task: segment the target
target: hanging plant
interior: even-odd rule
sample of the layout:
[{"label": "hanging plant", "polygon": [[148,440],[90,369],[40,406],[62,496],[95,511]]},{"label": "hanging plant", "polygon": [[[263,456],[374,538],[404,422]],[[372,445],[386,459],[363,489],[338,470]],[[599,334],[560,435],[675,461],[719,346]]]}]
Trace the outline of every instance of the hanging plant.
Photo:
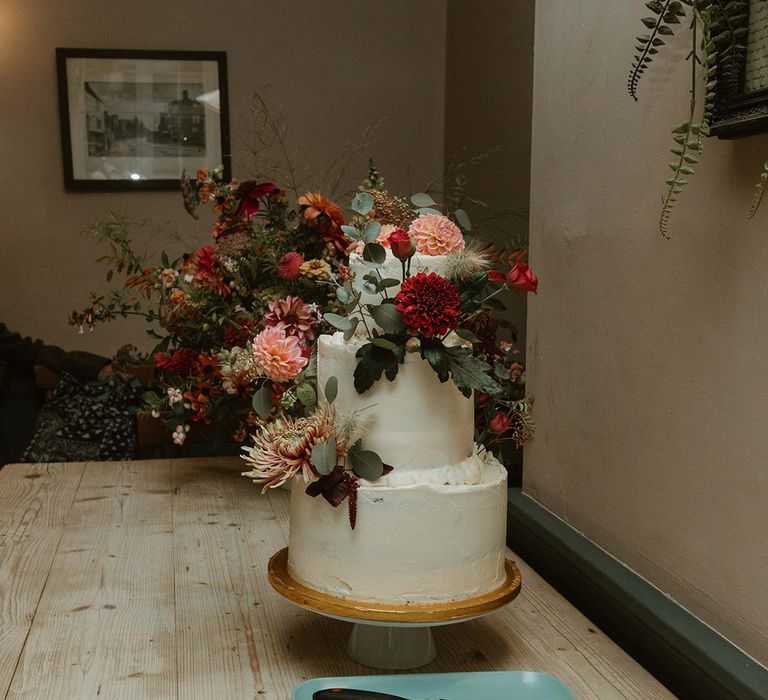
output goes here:
[{"label": "hanging plant", "polygon": [[[654,15],[642,18],[642,22],[650,32],[638,36],[627,85],[629,94],[637,101],[638,84],[655,57],[675,33],[677,26],[687,24],[690,31],[692,47],[685,60],[691,63],[691,81],[688,119],[672,130],[675,146],[670,150],[674,157],[668,164],[673,174],[666,182],[667,188],[663,197],[658,229],[664,237],[669,238],[669,220],[674,207],[699,162],[706,137],[721,102],[736,94],[740,86],[740,70],[746,50],[743,42],[748,32],[749,3],[745,0],[651,0],[644,4]],[[768,162],[765,162],[748,215],[753,217],[759,207],[768,178]],[[704,97],[701,116],[697,119],[702,74],[704,81]]]}]

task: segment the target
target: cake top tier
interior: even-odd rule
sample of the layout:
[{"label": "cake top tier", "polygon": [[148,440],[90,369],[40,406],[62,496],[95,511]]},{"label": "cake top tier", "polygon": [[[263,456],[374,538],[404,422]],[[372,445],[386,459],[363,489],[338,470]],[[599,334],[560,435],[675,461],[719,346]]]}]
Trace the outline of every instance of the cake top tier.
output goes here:
[{"label": "cake top tier", "polygon": [[338,378],[338,395],[335,401],[336,410],[347,413],[358,412],[366,428],[362,443],[363,448],[377,453],[385,463],[399,469],[414,469],[458,464],[473,453],[474,408],[472,399],[464,397],[452,381],[441,382],[430,366],[416,353],[408,353],[394,381],[380,380],[364,393],[359,394],[350,380],[357,364],[356,351],[368,340],[357,337],[345,342],[342,333],[320,336],[318,343],[318,384],[323,387],[332,375]]}]

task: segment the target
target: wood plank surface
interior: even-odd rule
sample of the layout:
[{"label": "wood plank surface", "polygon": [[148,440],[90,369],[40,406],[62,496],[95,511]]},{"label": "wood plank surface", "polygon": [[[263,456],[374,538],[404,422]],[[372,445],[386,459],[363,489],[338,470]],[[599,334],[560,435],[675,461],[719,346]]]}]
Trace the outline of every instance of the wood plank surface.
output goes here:
[{"label": "wood plank surface", "polygon": [[[270,588],[265,575],[271,554],[287,545],[288,492],[278,490],[261,497],[258,488],[239,475],[243,467],[239,458],[199,458],[195,459],[70,465],[13,465],[0,472],[0,612],[0,698],[246,698],[288,700],[296,684],[312,677],[380,673],[351,662],[344,651],[350,625],[308,612],[285,601]],[[548,672],[570,687],[579,698],[661,699],[674,697],[520,560],[516,560],[524,581],[521,595],[507,607],[482,619],[433,629],[439,657],[418,672],[525,670]]]},{"label": "wood plank surface", "polygon": [[66,465],[24,464],[0,471],[0,696],[5,697],[23,648],[62,536],[65,519],[75,496],[84,468],[84,464]]}]

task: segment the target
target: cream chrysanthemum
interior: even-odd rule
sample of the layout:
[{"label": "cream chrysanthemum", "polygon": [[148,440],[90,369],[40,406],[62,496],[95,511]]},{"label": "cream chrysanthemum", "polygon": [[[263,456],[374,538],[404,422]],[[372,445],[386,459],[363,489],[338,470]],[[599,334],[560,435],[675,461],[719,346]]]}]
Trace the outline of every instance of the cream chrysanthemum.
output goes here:
[{"label": "cream chrysanthemum", "polygon": [[307,418],[296,418],[283,417],[262,425],[253,439],[254,445],[243,448],[246,454],[241,456],[252,469],[242,475],[253,479],[254,483],[263,484],[263,492],[270,488],[275,488],[285,483],[301,471],[305,481],[315,480],[318,476],[312,465],[312,449],[320,441],[326,442],[335,437],[337,444],[337,459],[343,458],[350,446],[345,432],[338,430],[336,415],[333,407],[327,404],[321,404],[313,415]]},{"label": "cream chrysanthemum", "polygon": [[446,216],[439,214],[423,214],[413,221],[410,226],[408,232],[415,242],[417,253],[433,256],[446,254],[462,249],[465,244],[460,228]]}]

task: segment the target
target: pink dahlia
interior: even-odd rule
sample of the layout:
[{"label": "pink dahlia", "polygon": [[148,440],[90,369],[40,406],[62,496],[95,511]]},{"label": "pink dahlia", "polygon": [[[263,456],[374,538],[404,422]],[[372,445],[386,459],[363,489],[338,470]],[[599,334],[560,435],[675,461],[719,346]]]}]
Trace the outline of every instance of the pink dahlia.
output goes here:
[{"label": "pink dahlia", "polygon": [[438,337],[457,327],[461,316],[461,300],[458,288],[445,278],[435,273],[425,273],[421,272],[405,280],[395,298],[395,308],[401,312],[410,333],[419,333],[426,337]]},{"label": "pink dahlia", "polygon": [[259,370],[272,381],[280,382],[293,380],[306,365],[308,361],[302,353],[302,349],[297,337],[286,335],[284,331],[277,327],[267,327],[253,339],[253,356]]},{"label": "pink dahlia", "polygon": [[460,228],[446,216],[438,214],[423,214],[411,223],[408,233],[415,241],[416,251],[421,254],[433,256],[447,254],[461,249],[466,245]]},{"label": "pink dahlia", "polygon": [[298,297],[289,295],[286,298],[268,303],[269,310],[264,317],[265,326],[279,328],[287,335],[297,337],[301,343],[314,340],[314,335],[313,331],[317,323],[317,316],[310,305],[306,304]]}]

